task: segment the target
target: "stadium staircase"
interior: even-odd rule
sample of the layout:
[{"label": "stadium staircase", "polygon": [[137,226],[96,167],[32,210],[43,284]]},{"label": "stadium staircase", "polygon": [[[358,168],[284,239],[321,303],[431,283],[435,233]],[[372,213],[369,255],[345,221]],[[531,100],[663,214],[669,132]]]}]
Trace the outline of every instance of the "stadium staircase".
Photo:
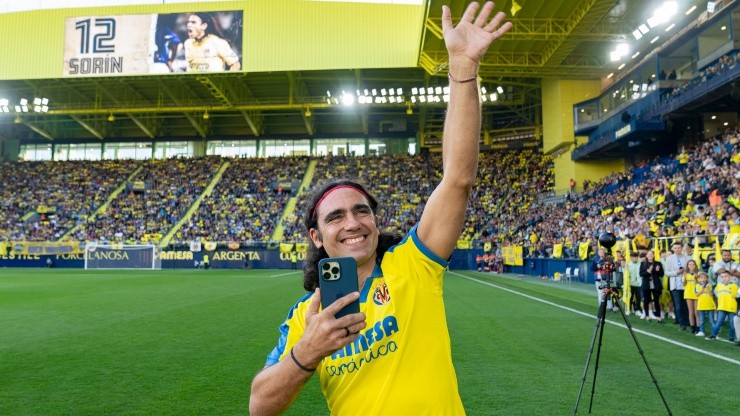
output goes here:
[{"label": "stadium staircase", "polygon": [[297,192],[288,201],[284,208],[279,221],[271,237],[271,241],[282,241],[284,228],[284,220],[293,214],[297,205],[297,198],[303,194],[304,190],[308,189],[313,180],[316,170],[317,160],[311,160],[307,168],[300,186]]},{"label": "stadium staircase", "polygon": [[[140,165],[120,184],[114,190],[100,207],[87,218],[84,220],[87,222],[93,221],[97,215],[107,210],[110,204],[126,187],[127,183],[131,182],[143,168],[143,165]],[[70,236],[74,235],[82,226],[82,224],[78,224],[72,228],[59,239],[59,241],[67,241]]]},{"label": "stadium staircase", "polygon": [[226,161],[218,171],[205,189],[192,204],[191,206],[182,217],[169,231],[161,240],[159,246],[161,248],[167,247],[167,246],[174,235],[181,227],[185,222],[189,220],[192,215],[199,207],[204,197],[209,196],[212,192],[215,186],[220,180],[224,173],[230,165],[230,161]]}]

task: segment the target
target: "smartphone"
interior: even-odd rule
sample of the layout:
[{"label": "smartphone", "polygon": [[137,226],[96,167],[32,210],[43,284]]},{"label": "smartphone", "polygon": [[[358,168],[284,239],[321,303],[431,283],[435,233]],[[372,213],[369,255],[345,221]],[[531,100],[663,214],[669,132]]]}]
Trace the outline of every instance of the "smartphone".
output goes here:
[{"label": "smartphone", "polygon": [[[321,292],[321,304],[324,309],[338,299],[358,290],[358,281],[356,260],[352,257],[323,258],[318,263],[319,279],[319,285]],[[359,313],[359,300],[356,300],[343,308],[335,314],[335,318],[339,318],[346,315],[354,313]]]}]

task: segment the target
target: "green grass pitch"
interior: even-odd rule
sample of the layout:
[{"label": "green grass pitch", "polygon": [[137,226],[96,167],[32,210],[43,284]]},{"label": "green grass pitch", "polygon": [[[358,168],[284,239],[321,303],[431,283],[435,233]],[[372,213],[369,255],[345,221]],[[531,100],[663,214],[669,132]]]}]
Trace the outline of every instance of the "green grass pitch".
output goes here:
[{"label": "green grass pitch", "polygon": [[[247,415],[250,383],[278,338],[277,328],[303,291],[299,273],[286,270],[221,270],[101,271],[29,269],[0,269],[0,415]],[[557,283],[469,272],[448,272],[445,284],[445,300],[460,391],[468,415],[572,415],[595,323],[596,299],[593,285]],[[723,341],[708,341],[677,330],[677,325],[632,321],[636,329],[662,338],[636,334],[674,415],[733,414],[737,409],[736,390],[740,348]],[[627,328],[606,324],[592,412],[596,415],[644,415],[667,414],[654,385]],[[314,375],[287,415],[327,415],[326,405]],[[595,352],[578,412],[588,415]],[[608,321],[623,322],[619,314],[609,313]]]}]

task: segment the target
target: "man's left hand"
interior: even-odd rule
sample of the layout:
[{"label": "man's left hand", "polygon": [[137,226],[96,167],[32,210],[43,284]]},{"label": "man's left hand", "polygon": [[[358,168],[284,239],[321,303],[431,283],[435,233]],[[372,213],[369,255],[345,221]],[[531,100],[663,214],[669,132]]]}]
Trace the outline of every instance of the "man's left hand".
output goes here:
[{"label": "man's left hand", "polygon": [[448,6],[443,6],[442,22],[443,28],[443,34],[450,59],[465,58],[476,64],[482,59],[489,46],[497,39],[510,30],[513,25],[509,22],[502,23],[505,17],[503,12],[496,13],[493,18],[489,20],[495,4],[489,1],[485,3],[476,18],[476,13],[480,7],[479,3],[473,2],[468,6],[457,26],[453,26],[450,10]]}]

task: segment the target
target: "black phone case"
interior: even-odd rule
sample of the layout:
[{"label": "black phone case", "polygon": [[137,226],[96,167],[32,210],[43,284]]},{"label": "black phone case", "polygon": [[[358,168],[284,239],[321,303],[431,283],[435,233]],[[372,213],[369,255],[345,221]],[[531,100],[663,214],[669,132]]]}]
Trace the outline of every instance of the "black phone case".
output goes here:
[{"label": "black phone case", "polygon": [[[338,258],[327,258],[320,260],[318,265],[319,277],[319,285],[321,292],[321,302],[322,308],[326,308],[338,299],[352,292],[358,291],[358,283],[357,268],[355,259],[351,257],[340,257]],[[359,312],[359,299],[347,305],[335,314],[336,319],[346,315]]]}]

